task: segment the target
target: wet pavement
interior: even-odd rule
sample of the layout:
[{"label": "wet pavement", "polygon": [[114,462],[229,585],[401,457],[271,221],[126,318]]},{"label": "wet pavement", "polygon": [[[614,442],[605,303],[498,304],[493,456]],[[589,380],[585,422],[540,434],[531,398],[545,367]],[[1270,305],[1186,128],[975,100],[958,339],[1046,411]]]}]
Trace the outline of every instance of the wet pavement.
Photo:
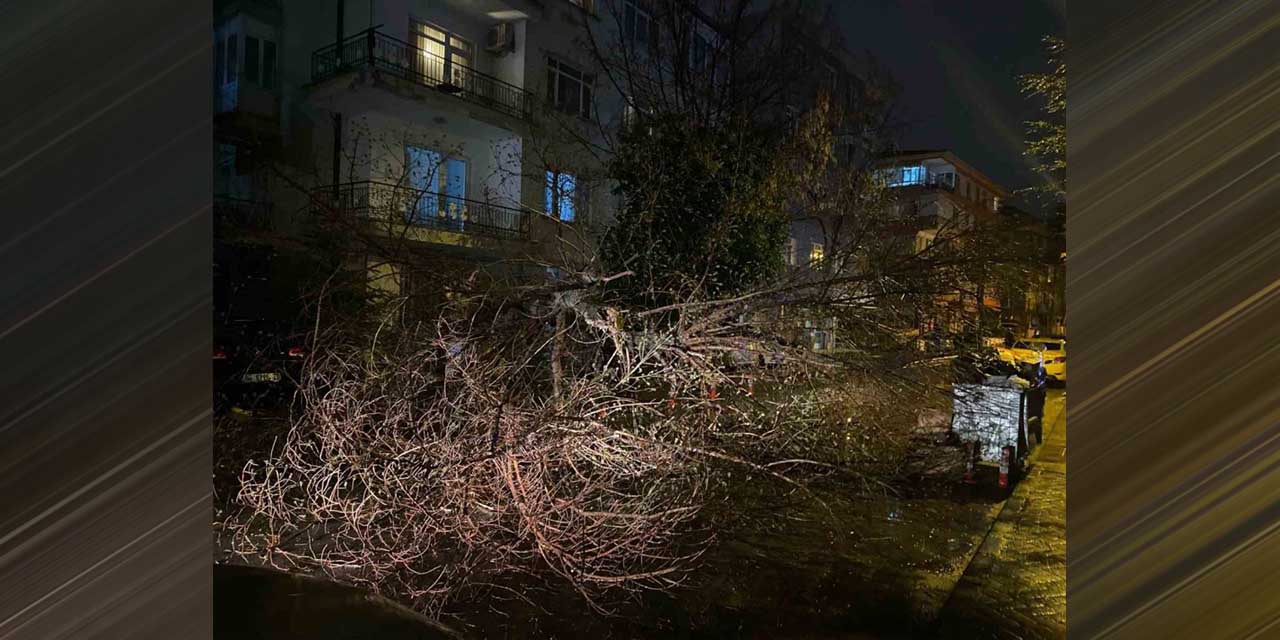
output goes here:
[{"label": "wet pavement", "polygon": [[1065,392],[1051,393],[1046,406],[1045,444],[1033,454],[1031,471],[1019,484],[995,523],[990,534],[965,572],[939,618],[940,627],[947,629],[943,637],[966,638],[1066,638],[1066,433]]}]

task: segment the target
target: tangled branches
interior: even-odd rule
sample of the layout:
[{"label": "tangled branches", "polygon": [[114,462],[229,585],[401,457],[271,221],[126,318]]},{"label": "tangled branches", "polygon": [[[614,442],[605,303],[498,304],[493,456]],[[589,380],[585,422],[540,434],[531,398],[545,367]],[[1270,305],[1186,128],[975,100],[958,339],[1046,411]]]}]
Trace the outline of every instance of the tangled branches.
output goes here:
[{"label": "tangled branches", "polygon": [[305,408],[274,457],[245,468],[239,500],[245,512],[228,523],[236,553],[283,568],[321,573],[427,605],[443,601],[464,586],[515,573],[553,573],[570,582],[589,598],[613,588],[669,587],[708,540],[705,536],[680,537],[696,513],[707,478],[699,460],[717,454],[707,442],[715,430],[714,403],[698,386],[712,370],[705,355],[664,337],[623,332],[610,317],[617,313],[588,302],[582,290],[548,290],[521,306],[484,307],[441,316],[436,322],[384,327],[371,344],[333,339],[318,343],[301,386]]}]

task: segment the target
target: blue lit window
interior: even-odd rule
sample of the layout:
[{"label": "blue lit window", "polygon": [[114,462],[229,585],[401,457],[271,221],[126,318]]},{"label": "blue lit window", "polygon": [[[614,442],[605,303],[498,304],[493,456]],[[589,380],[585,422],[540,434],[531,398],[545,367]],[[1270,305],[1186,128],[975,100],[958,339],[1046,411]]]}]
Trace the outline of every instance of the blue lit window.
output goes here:
[{"label": "blue lit window", "polygon": [[575,218],[576,177],[571,174],[548,170],[546,174],[545,195],[545,213],[550,216],[556,217],[565,222],[572,222]]},{"label": "blue lit window", "polygon": [[886,171],[889,186],[894,187],[925,184],[927,177],[927,172],[924,166],[913,166],[911,167],[899,167]]}]

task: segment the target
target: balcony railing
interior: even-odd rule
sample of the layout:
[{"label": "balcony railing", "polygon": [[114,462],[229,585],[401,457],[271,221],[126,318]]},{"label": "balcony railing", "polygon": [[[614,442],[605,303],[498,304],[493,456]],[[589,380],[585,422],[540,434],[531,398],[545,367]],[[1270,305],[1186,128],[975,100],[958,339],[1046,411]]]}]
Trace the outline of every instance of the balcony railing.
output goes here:
[{"label": "balcony railing", "polygon": [[371,29],[347,38],[340,44],[331,44],[314,52],[312,56],[312,81],[319,81],[344,72],[365,68],[408,80],[455,95],[465,100],[517,118],[528,118],[534,103],[532,94],[514,85],[426,51],[401,40],[386,35]]},{"label": "balcony railing", "polygon": [[268,231],[273,228],[271,203],[220,195],[214,195],[213,210],[215,225],[243,229],[264,230]]},{"label": "balcony railing", "polygon": [[364,217],[376,221],[390,221],[407,225],[481,236],[504,238],[526,238],[529,233],[529,219],[525,212],[515,208],[393,184],[373,181],[362,181],[323,187],[315,192],[316,200],[329,206],[335,213]]},{"label": "balcony railing", "polygon": [[926,178],[913,180],[891,181],[889,186],[895,188],[916,187],[932,189],[939,189],[949,191],[955,191],[955,187],[954,183],[943,179],[941,176],[930,174]]}]

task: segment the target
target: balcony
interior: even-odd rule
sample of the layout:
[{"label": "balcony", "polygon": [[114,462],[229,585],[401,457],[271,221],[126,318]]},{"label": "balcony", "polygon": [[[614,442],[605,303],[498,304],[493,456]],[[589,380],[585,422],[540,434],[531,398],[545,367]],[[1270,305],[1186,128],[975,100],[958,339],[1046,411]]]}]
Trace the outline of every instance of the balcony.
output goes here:
[{"label": "balcony", "polygon": [[893,181],[891,180],[888,186],[892,188],[903,188],[912,187],[943,190],[951,192],[955,192],[955,185],[953,181],[948,181],[941,176],[936,174],[929,174],[922,178]]},{"label": "balcony", "polygon": [[367,30],[336,44],[329,45],[314,52],[312,56],[312,82],[318,82],[344,73],[361,69],[368,69],[423,85],[456,96],[465,101],[517,118],[526,118],[530,115],[534,102],[532,94],[516,86],[468,67],[453,63],[401,40],[371,30]]},{"label": "balcony", "polygon": [[314,193],[315,201],[331,209],[333,213],[363,217],[376,222],[392,222],[414,227],[485,237],[508,239],[527,239],[529,235],[529,216],[520,209],[392,184],[372,181],[362,181],[323,187]]}]

